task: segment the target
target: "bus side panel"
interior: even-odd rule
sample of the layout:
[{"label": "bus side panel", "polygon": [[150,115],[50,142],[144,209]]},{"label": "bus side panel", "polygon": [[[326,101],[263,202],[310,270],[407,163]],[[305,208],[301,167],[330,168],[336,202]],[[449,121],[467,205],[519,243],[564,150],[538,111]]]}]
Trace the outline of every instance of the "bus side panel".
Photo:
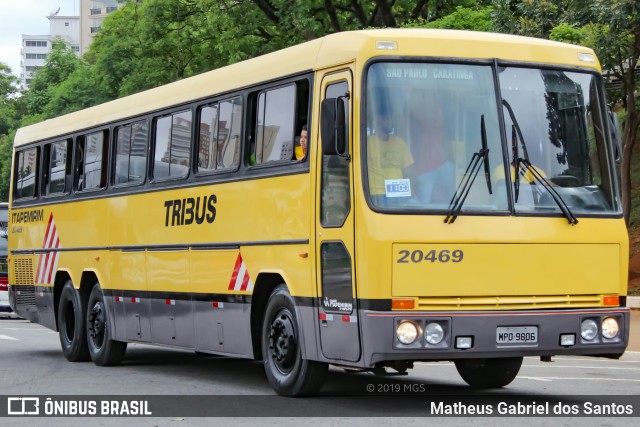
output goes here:
[{"label": "bus side panel", "polygon": [[166,251],[147,251],[147,286],[151,303],[152,343],[165,344],[187,347],[193,347],[193,316],[191,298],[188,293],[162,292],[163,290],[172,288],[186,291],[189,287],[189,275],[184,273],[189,271],[189,252],[185,250],[170,250]]},{"label": "bus side panel", "polygon": [[250,306],[243,295],[227,295],[230,283],[239,254],[239,250],[191,250],[190,255],[190,289],[195,292],[193,305],[195,329],[194,345],[198,351],[219,352],[247,357],[252,357],[250,319]]}]

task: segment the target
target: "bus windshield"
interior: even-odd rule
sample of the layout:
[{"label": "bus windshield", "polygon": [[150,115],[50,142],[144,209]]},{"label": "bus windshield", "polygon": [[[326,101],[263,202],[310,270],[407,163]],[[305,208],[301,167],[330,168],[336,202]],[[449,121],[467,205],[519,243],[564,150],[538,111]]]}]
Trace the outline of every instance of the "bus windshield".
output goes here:
[{"label": "bus windshield", "polygon": [[[370,66],[367,73],[366,110],[366,183],[372,206],[384,210],[451,210],[453,200],[462,197],[461,212],[508,211],[510,193],[517,212],[561,214],[561,207],[551,193],[556,193],[573,213],[613,213],[619,210],[614,191],[603,105],[596,76],[588,73],[529,68],[499,67],[496,72],[500,87],[496,88],[492,65],[394,62],[378,62]],[[504,118],[504,145],[501,136],[501,114]]]}]

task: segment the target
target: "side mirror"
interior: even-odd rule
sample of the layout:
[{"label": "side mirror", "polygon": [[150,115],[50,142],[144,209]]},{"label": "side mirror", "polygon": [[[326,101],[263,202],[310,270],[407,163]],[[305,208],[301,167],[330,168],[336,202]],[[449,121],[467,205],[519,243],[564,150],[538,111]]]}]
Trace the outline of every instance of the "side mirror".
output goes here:
[{"label": "side mirror", "polygon": [[338,155],[344,157],[348,157],[348,151],[347,138],[348,130],[346,120],[346,112],[345,101],[349,96],[338,96],[340,97],[324,99],[321,104],[321,127],[322,149],[324,155]]},{"label": "side mirror", "polygon": [[618,163],[621,161],[622,153],[622,145],[618,118],[616,113],[608,109],[609,122],[611,137],[614,144],[614,152],[615,162]]}]

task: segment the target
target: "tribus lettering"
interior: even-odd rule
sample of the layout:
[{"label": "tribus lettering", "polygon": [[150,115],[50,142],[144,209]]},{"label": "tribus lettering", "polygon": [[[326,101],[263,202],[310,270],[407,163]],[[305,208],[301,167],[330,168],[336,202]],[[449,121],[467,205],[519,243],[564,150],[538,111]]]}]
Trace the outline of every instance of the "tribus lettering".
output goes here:
[{"label": "tribus lettering", "polygon": [[189,198],[170,200],[164,201],[164,206],[166,210],[165,222],[165,226],[173,226],[190,225],[194,223],[201,224],[205,222],[210,223],[214,223],[216,216],[216,209],[215,204],[217,201],[217,196],[213,194],[209,196],[203,196],[195,198]]}]

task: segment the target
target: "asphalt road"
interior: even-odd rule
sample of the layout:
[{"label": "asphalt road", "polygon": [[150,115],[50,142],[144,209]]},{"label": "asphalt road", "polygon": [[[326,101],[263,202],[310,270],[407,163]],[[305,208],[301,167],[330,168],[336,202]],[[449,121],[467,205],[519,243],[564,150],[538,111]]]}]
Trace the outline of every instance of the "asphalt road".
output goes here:
[{"label": "asphalt road", "polygon": [[[562,404],[576,403],[581,405],[597,397],[607,400],[607,396],[631,395],[640,396],[640,354],[635,346],[619,360],[578,357],[557,357],[550,363],[544,363],[535,358],[526,358],[517,379],[506,388],[489,394],[473,392],[460,378],[452,362],[418,363],[408,376],[379,378],[367,373],[353,374],[333,367],[319,398],[293,399],[275,396],[265,377],[261,363],[220,357],[196,355],[192,352],[134,344],[129,345],[124,363],[120,367],[102,368],[89,363],[71,363],[66,361],[61,352],[57,333],[23,320],[12,320],[0,316],[0,396],[35,395],[45,396],[74,395],[102,396],[106,395],[147,397],[153,395],[170,395],[167,405],[184,402],[184,407],[171,416],[160,418],[76,418],[28,419],[16,417],[0,419],[0,425],[44,425],[48,426],[87,425],[159,425],[180,426],[228,424],[230,418],[197,418],[199,408],[225,416],[232,416],[235,425],[261,425],[265,422],[251,416],[278,416],[278,424],[298,425],[302,415],[305,423],[325,426],[343,424],[340,420],[348,420],[350,424],[368,426],[383,420],[369,417],[384,417],[384,425],[403,425],[422,418],[397,418],[401,415],[420,417],[431,400],[444,396],[450,399],[493,404],[521,399],[541,401],[556,395]],[[587,417],[558,419],[562,425],[578,423],[582,426],[617,425],[635,425],[639,418],[616,418]],[[545,416],[515,419],[530,425],[544,425],[554,420]],[[438,418],[438,424],[451,425],[468,424],[471,418]],[[491,424],[503,424],[514,418],[491,418]],[[635,415],[640,417],[640,399],[636,399]],[[637,310],[634,314],[634,325],[640,314]]]}]

